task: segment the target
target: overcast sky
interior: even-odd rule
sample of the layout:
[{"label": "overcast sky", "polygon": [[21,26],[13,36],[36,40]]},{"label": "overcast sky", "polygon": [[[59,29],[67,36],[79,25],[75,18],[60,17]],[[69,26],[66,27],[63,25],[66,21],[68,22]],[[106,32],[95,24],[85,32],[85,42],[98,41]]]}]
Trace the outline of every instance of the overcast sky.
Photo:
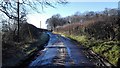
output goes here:
[{"label": "overcast sky", "polygon": [[[108,0],[112,2],[69,2],[68,4],[64,5],[56,5],[57,8],[48,7],[43,9],[45,10],[41,11],[41,13],[37,14],[39,13],[34,13],[30,14],[26,17],[28,17],[28,22],[38,27],[40,27],[40,20],[42,25],[41,27],[44,28],[46,28],[46,24],[45,23],[46,19],[50,18],[52,15],[59,14],[63,17],[70,16],[68,15],[73,15],[74,13],[78,11],[82,13],[88,11],[102,11],[106,8],[118,8],[118,4],[117,0],[114,0],[114,2],[110,0]],[[87,0],[89,1],[91,0]],[[103,0],[105,1],[107,0]]]}]

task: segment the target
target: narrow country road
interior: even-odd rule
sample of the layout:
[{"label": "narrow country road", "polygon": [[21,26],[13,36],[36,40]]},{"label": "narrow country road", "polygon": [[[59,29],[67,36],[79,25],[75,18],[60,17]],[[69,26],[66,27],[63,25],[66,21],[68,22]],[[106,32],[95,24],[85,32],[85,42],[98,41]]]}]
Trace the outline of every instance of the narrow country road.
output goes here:
[{"label": "narrow country road", "polygon": [[37,68],[44,66],[42,67],[49,66],[57,66],[72,67],[70,66],[77,67],[75,66],[80,67],[84,67],[93,68],[93,66],[97,66],[97,65],[99,66],[100,65],[104,66],[104,64],[98,60],[98,61],[95,59],[93,60],[89,58],[88,57],[85,53],[86,53],[83,47],[81,46],[78,47],[77,44],[76,44],[72,42],[71,41],[69,38],[66,38],[62,36],[55,34],[54,34],[50,32],[47,33],[50,35],[50,39],[47,46],[46,46],[44,50],[40,51],[42,53],[33,61],[32,62],[29,66],[30,68],[33,67],[37,67],[35,68],[39,67]]}]

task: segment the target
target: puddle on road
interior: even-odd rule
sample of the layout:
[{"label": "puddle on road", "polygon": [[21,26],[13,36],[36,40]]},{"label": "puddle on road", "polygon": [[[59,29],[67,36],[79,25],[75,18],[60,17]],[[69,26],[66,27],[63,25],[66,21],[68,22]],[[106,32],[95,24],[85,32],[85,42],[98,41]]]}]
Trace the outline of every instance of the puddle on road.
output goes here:
[{"label": "puddle on road", "polygon": [[58,52],[57,56],[54,57],[52,62],[54,66],[55,64],[55,66],[62,65],[66,66],[73,65],[74,65],[74,63],[71,58],[70,58],[66,49],[67,48],[58,48],[58,50],[57,48]]},{"label": "puddle on road", "polygon": [[37,66],[44,65],[48,66],[46,65],[50,66],[48,65],[53,66],[71,66],[75,64],[73,61],[74,60],[70,58],[70,55],[68,49],[67,49],[62,41],[59,40],[57,41],[53,44],[48,46],[43,50],[41,51],[45,53],[41,53],[43,54],[39,56],[36,60],[32,62],[33,63],[29,65],[32,66],[34,66],[39,65]]}]

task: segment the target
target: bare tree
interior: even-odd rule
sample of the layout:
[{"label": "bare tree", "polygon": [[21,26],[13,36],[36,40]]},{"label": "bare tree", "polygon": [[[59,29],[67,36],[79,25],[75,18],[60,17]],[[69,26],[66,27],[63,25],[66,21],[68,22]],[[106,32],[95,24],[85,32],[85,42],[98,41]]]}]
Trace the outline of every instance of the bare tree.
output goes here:
[{"label": "bare tree", "polygon": [[[31,10],[35,10],[36,12],[40,12],[41,11],[40,8],[41,7],[43,11],[43,8],[49,6],[55,8],[55,5],[52,1],[48,0],[20,0],[20,9],[19,7],[20,11],[20,19],[24,18]],[[16,21],[17,17],[17,0],[0,0],[0,11],[7,15],[10,19],[15,19]],[[66,4],[68,2],[65,0],[56,0],[56,3],[62,4]]]}]

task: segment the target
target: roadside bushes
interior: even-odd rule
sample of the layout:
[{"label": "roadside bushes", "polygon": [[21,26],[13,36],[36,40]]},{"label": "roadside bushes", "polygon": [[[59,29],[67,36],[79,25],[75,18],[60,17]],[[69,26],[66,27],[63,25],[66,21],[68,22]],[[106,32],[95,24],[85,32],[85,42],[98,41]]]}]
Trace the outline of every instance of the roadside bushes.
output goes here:
[{"label": "roadside bushes", "polygon": [[21,23],[20,36],[20,40],[23,41],[31,41],[38,38],[38,36],[40,36],[42,32],[43,31],[39,31],[41,30],[32,25],[27,23],[23,23],[22,25]]},{"label": "roadside bushes", "polygon": [[20,36],[20,41],[18,44],[17,39],[18,38],[16,32],[17,31],[11,31],[9,30],[8,32],[4,32],[3,34],[2,41],[2,66],[14,66],[20,62],[22,60],[26,58],[26,56],[30,54],[34,51],[38,49],[40,50],[43,49],[44,45],[49,41],[49,36],[45,33],[43,33],[47,30],[37,28],[34,26],[30,24],[26,23],[22,23],[21,25],[20,23],[20,33],[19,38]]},{"label": "roadside bushes", "polygon": [[115,34],[114,25],[111,25],[111,23],[108,23],[104,21],[96,21],[95,23],[88,26],[87,25],[85,32],[91,37],[95,37],[93,38],[98,39],[107,40],[105,39],[111,40],[115,39]]},{"label": "roadside bushes", "polygon": [[[103,40],[118,40],[119,38],[118,39],[119,33],[119,27],[117,23],[116,22],[118,21],[113,19],[115,18],[109,17],[108,16],[108,20],[105,19],[99,20],[99,18],[95,20],[91,19],[93,20],[86,21],[83,23],[78,22],[80,23],[74,23],[62,26],[59,27],[54,30],[57,32],[64,32],[68,34],[81,35],[87,35],[89,38],[93,38]],[[114,21],[111,21],[112,20]]]}]

